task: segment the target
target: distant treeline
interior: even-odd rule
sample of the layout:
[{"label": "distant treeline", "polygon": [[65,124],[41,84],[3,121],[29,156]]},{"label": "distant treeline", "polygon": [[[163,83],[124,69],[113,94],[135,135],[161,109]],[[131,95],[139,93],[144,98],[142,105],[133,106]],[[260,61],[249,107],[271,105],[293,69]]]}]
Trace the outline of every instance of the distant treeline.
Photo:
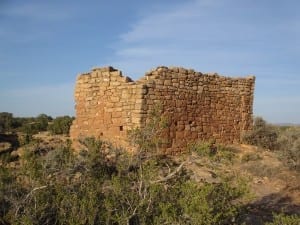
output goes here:
[{"label": "distant treeline", "polygon": [[74,120],[74,117],[66,116],[62,116],[54,118],[45,114],[41,114],[36,117],[14,117],[12,113],[6,112],[0,112],[0,133],[15,132],[22,132],[31,135],[36,134],[43,131],[49,131],[54,134],[69,134],[69,130],[73,120]]}]

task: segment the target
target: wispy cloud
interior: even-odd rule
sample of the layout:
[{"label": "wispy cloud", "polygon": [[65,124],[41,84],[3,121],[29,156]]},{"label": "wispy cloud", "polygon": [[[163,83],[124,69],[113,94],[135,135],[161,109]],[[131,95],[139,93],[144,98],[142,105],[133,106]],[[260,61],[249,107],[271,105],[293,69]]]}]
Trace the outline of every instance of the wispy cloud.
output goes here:
[{"label": "wispy cloud", "polygon": [[[194,1],[186,1],[180,5],[170,6],[167,8],[163,8],[158,11],[144,15],[139,21],[132,25],[132,29],[121,35],[121,40],[127,43],[145,42],[149,41],[170,39],[170,41],[177,40],[195,41],[203,40],[207,40],[214,36],[213,34],[219,31],[213,29],[221,24],[215,18],[214,10],[221,8],[225,4],[220,1],[192,0]],[[209,26],[203,26],[208,22],[206,18],[209,18]],[[228,19],[224,19],[221,23],[226,23]]]},{"label": "wispy cloud", "polygon": [[[0,40],[7,42],[5,43],[22,44],[26,44],[31,43],[35,41],[42,40],[47,40],[47,38],[51,37],[52,32],[46,29],[39,29],[29,28],[15,29],[7,26],[6,30],[1,33],[0,34]],[[1,48],[1,43],[0,46]]]},{"label": "wispy cloud", "polygon": [[74,4],[49,1],[37,2],[33,1],[31,2],[13,3],[9,3],[0,9],[0,16],[4,22],[3,24],[0,20],[0,39],[2,42],[13,43],[27,43],[32,42],[38,40],[42,40],[50,36],[54,32],[56,28],[78,16],[79,7]]},{"label": "wispy cloud", "polygon": [[11,18],[16,18],[43,21],[59,21],[69,19],[73,17],[71,16],[74,16],[76,12],[74,6],[74,4],[69,4],[67,5],[62,3],[58,4],[51,1],[47,2],[34,2],[14,4],[10,4],[1,11],[0,12],[1,15],[3,15],[7,16]]},{"label": "wispy cloud", "polygon": [[[262,2],[217,1],[199,0],[185,1],[178,5],[162,8],[143,14],[133,23],[128,31],[120,35],[119,41],[114,49],[114,56],[108,60],[134,78],[141,76],[149,69],[161,65],[176,65],[193,68],[203,72],[216,72],[226,75],[235,76],[240,75],[253,74],[257,76],[255,102],[255,113],[266,115],[267,119],[276,122],[284,121],[283,115],[289,115],[292,121],[300,120],[296,114],[300,111],[299,104],[300,94],[297,90],[300,83],[299,66],[295,60],[300,57],[298,49],[300,37],[298,14],[293,10],[293,6],[288,6],[275,3],[271,6]],[[285,107],[286,114],[282,113],[282,107]]]},{"label": "wispy cloud", "polygon": [[[274,34],[278,32],[282,29],[281,25],[270,22],[266,25],[260,25],[258,16],[262,16],[260,13],[253,10],[253,15],[247,11],[247,6],[236,6],[231,2],[232,6],[226,6],[225,1],[213,1],[195,0],[193,1],[186,1],[179,5],[173,7],[163,8],[155,12],[143,15],[132,25],[130,30],[120,35],[120,40],[115,51],[115,64],[132,66],[133,60],[142,61],[147,61],[150,67],[161,64],[177,64],[191,66],[198,69],[211,71],[213,68],[221,72],[237,74],[243,72],[248,73],[255,72],[257,66],[268,66],[271,60],[268,56],[268,52],[273,53],[276,47],[271,45],[268,39]],[[130,73],[144,70],[137,62],[135,66],[141,69],[129,69]]]}]

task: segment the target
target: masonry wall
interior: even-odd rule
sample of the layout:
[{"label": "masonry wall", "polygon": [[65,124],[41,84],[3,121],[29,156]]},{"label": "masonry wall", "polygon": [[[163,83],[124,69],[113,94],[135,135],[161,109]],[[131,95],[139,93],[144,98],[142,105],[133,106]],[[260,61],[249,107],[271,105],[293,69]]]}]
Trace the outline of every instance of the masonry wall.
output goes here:
[{"label": "masonry wall", "polygon": [[255,77],[241,78],[232,78],[220,76],[216,74],[204,74],[190,70],[174,67],[175,68],[160,67],[147,73],[143,77],[134,83],[130,78],[122,76],[121,72],[110,67],[93,69],[91,72],[78,76],[75,89],[76,117],[70,132],[71,137],[75,142],[79,137],[92,136],[108,140],[119,146],[129,147],[126,136],[127,131],[135,127],[145,126],[150,113],[157,104],[162,105],[162,115],[168,120],[169,126],[163,134],[167,144],[163,145],[161,150],[167,154],[179,153],[186,150],[188,144],[197,140],[207,140],[214,139],[220,143],[227,143],[238,142],[243,131],[251,129],[253,97]]},{"label": "masonry wall", "polygon": [[70,135],[75,143],[75,148],[79,148],[77,140],[86,137],[91,137],[91,136],[109,141],[116,145],[123,146],[127,146],[126,138],[127,130],[140,126],[141,120],[141,116],[143,88],[143,84],[137,84],[127,77],[123,77],[121,71],[116,70],[111,67],[106,67],[104,68],[94,68],[91,72],[79,75],[77,78],[75,90],[76,114],[76,118],[73,123],[70,130]]},{"label": "masonry wall", "polygon": [[145,97],[145,103],[147,107],[148,116],[157,101],[163,105],[163,116],[169,121],[169,125],[165,133],[165,138],[169,141],[161,150],[167,153],[178,153],[185,150],[188,144],[197,140],[208,140],[213,139],[220,143],[226,143],[239,142],[242,131],[251,129],[252,121],[252,111],[254,87],[254,77],[240,78],[231,78],[220,76],[216,74],[205,74],[181,68],[173,68],[161,67],[145,75],[148,82],[148,93]]}]

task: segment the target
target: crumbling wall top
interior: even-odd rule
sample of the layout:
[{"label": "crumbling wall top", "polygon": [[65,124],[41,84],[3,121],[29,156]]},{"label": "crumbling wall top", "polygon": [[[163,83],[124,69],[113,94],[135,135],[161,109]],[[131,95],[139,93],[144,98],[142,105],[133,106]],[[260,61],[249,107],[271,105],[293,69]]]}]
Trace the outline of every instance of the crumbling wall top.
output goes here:
[{"label": "crumbling wall top", "polygon": [[145,76],[139,79],[138,81],[142,81],[155,79],[164,78],[171,75],[176,76],[188,75],[191,76],[206,76],[216,78],[222,78],[236,80],[245,80],[243,79],[251,80],[255,80],[255,76],[251,75],[249,75],[245,77],[240,77],[224,76],[214,72],[204,73],[196,71],[193,69],[188,69],[181,67],[173,67],[159,66],[155,68],[150,70],[151,71],[146,72]]},{"label": "crumbling wall top", "polygon": [[104,77],[104,81],[108,81],[112,79],[113,80],[124,81],[122,82],[127,83],[134,82],[130,77],[122,75],[122,71],[118,70],[111,66],[106,66],[108,67],[96,67],[92,68],[90,72],[88,72],[82,73],[77,76],[77,80],[84,80],[88,81],[91,78],[95,78],[95,79],[99,78],[103,79]]},{"label": "crumbling wall top", "polygon": [[92,71],[109,72],[118,71],[118,70],[111,66],[108,66],[104,67],[96,67],[92,68]]},{"label": "crumbling wall top", "polygon": [[245,77],[240,77],[224,76],[217,73],[213,72],[206,73],[198,72],[192,69],[188,69],[181,67],[175,67],[159,66],[150,70],[150,71],[146,72],[144,76],[135,81],[131,78],[127,76],[123,76],[121,71],[111,66],[107,66],[105,67],[94,67],[90,72],[86,73],[78,74],[80,75],[76,78],[79,79],[83,78],[86,76],[98,77],[99,76],[114,76],[124,78],[125,83],[130,82],[131,82],[135,84],[147,83],[147,81],[157,79],[163,79],[167,77],[168,76],[186,76],[184,75],[193,76],[206,76],[212,78],[228,79],[235,80],[254,80],[255,82],[255,76],[251,75],[249,75]]}]

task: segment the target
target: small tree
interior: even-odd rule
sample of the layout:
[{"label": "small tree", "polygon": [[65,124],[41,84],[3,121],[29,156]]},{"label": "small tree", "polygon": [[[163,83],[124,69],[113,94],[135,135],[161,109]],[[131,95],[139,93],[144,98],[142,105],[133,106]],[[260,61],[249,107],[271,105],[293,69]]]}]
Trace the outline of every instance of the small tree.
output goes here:
[{"label": "small tree", "polygon": [[254,145],[268,149],[272,150],[276,150],[275,149],[277,145],[277,140],[278,134],[276,129],[271,125],[267,124],[267,123],[264,119],[260,117],[256,117],[254,120],[253,130],[246,132],[243,136],[243,141],[248,144]]},{"label": "small tree", "polygon": [[300,127],[290,127],[286,129],[280,131],[278,139],[278,146],[279,154],[284,163],[291,169],[295,170],[300,171]]},{"label": "small tree", "polygon": [[13,114],[11,113],[5,112],[1,112],[0,115],[0,132],[6,132],[11,130],[13,122]]},{"label": "small tree", "polygon": [[37,116],[36,119],[36,126],[39,131],[46,131],[48,126],[48,123],[53,120],[52,119],[51,117],[46,115],[47,114],[41,114]]},{"label": "small tree", "polygon": [[69,133],[70,127],[74,118],[75,117],[65,116],[61,116],[63,117],[58,117],[53,120],[52,124],[49,125],[48,130],[53,134],[63,134],[68,135]]}]

